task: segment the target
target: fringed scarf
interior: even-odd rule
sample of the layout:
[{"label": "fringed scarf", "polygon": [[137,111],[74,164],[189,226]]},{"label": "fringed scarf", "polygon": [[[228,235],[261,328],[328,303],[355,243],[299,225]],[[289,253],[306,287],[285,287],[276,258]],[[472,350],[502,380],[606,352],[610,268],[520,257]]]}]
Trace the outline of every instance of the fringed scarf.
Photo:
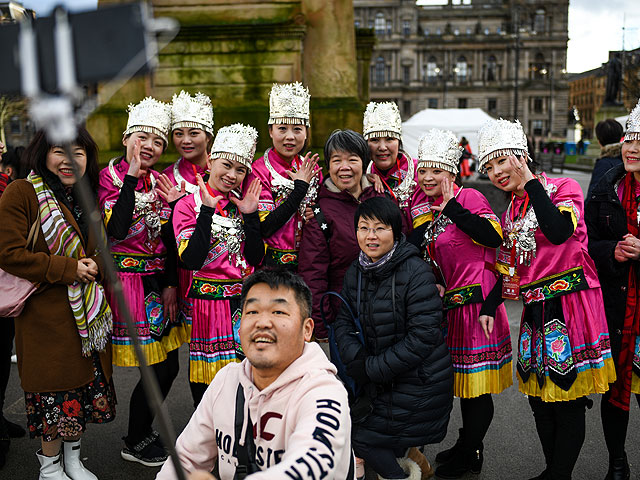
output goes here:
[{"label": "fringed scarf", "polygon": [[[637,262],[630,260],[630,265],[628,279],[626,308],[622,333],[622,343],[619,358],[616,366],[617,372],[617,379],[611,390],[610,402],[619,408],[629,412],[634,350],[636,337],[640,334],[640,310],[639,306],[640,293],[637,278]],[[627,172],[624,181],[622,205],[626,214],[628,233],[639,238],[638,216],[638,200],[636,196],[636,181],[632,172]]]},{"label": "fringed scarf", "polygon": [[[103,351],[107,345],[112,328],[112,313],[106,299],[104,290],[100,284],[93,282],[87,284],[76,281],[67,287],[69,301],[81,340],[83,356],[90,356],[92,351]],[[79,260],[86,257],[80,237],[72,225],[67,222],[52,191],[44,182],[41,176],[31,172],[27,179],[33,186],[37,196],[43,233],[51,254],[69,257]]]}]

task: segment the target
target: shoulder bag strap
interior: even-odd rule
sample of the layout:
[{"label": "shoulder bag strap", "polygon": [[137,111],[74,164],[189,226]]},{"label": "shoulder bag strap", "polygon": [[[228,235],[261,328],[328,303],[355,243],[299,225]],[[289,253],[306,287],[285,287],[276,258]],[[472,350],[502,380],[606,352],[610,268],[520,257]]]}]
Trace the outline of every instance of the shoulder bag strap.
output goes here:
[{"label": "shoulder bag strap", "polygon": [[312,208],[313,213],[316,220],[328,244],[329,244],[331,236],[330,228],[325,216],[321,209],[319,204],[317,202]]},{"label": "shoulder bag strap", "polygon": [[28,235],[27,240],[26,246],[32,251],[34,250],[37,238],[37,232],[40,226],[41,220],[39,206],[38,211],[37,217],[30,228]]},{"label": "shoulder bag strap", "polygon": [[253,428],[250,416],[248,417],[247,426],[247,430],[244,445],[240,445],[239,442],[242,435],[242,428],[244,421],[244,407],[245,403],[244,392],[241,384],[238,384],[236,399],[235,418],[234,423],[235,439],[234,452],[238,462],[235,475],[233,480],[242,480],[250,474],[259,470],[255,463],[255,443],[253,437]]}]

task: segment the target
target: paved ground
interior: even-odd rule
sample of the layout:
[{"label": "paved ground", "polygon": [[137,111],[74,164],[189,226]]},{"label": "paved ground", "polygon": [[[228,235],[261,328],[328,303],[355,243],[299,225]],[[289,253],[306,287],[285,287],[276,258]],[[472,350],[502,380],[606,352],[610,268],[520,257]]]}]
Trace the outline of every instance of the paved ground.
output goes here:
[{"label": "paved ground", "polygon": [[[527,399],[517,391],[517,384],[514,377],[514,386],[499,395],[494,396],[495,408],[495,418],[485,440],[485,462],[481,475],[467,475],[465,479],[490,480],[527,479],[536,475],[543,469],[542,455]],[[122,479],[150,480],[154,478],[157,470],[126,462],[120,458],[119,451],[122,445],[121,437],[125,432],[128,415],[126,410],[131,391],[138,378],[136,369],[115,368],[114,378],[120,403],[116,420],[110,424],[90,426],[84,441],[83,455],[86,459],[85,463],[101,480]],[[573,478],[577,480],[601,480],[605,477],[608,461],[600,424],[599,406],[600,398],[594,394],[594,408],[587,412],[587,436]],[[39,441],[26,439],[16,439],[12,443],[7,464],[0,472],[0,480],[27,479],[34,480],[38,478],[38,463],[34,453],[39,447]],[[177,432],[181,431],[192,413],[192,403],[186,375],[186,350],[184,345],[181,350],[181,370],[167,401],[172,422]],[[632,403],[627,448],[632,466],[632,478],[640,480],[640,463],[637,459],[640,452],[640,415],[637,404]],[[25,424],[23,395],[20,389],[16,366],[14,364],[7,396],[5,413],[10,420]],[[447,438],[441,445],[426,446],[427,457],[432,459],[440,449],[449,447],[455,442],[460,422],[459,406],[456,400]],[[521,308],[520,303],[508,302],[507,307],[515,352]],[[576,178],[585,191],[589,178],[588,174],[566,171],[564,175]]]}]

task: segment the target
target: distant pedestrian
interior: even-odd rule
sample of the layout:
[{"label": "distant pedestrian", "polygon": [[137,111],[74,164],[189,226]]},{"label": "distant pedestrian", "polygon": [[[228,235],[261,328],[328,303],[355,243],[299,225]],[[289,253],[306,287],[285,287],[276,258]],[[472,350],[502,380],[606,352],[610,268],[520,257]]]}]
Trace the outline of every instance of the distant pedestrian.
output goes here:
[{"label": "distant pedestrian", "polygon": [[459,173],[462,180],[468,179],[471,175],[470,160],[473,156],[471,148],[469,143],[464,135],[461,139],[459,144],[462,148],[462,154],[459,165]]},{"label": "distant pedestrian", "polygon": [[621,149],[622,145],[621,140],[623,133],[623,128],[621,124],[614,119],[607,119],[600,122],[596,125],[595,132],[601,147],[600,155],[596,161],[592,173],[586,196],[585,195],[585,203],[591,200],[593,190],[605,173],[614,167],[622,165]]},{"label": "distant pedestrian", "polygon": [[528,396],[546,463],[545,470],[534,479],[569,480],[585,439],[585,409],[592,405],[589,394],[604,393],[615,378],[615,373],[600,287],[594,263],[587,251],[587,235],[583,212],[583,194],[577,182],[569,178],[550,178],[543,174],[535,175],[530,169],[527,142],[520,123],[503,120],[491,120],[479,131],[480,167],[486,170],[493,184],[499,189],[511,194],[511,203],[502,218],[503,243],[498,252],[496,269],[501,275],[496,286],[484,301],[480,319],[490,332],[496,306],[506,299],[523,299],[524,307],[520,330],[517,372],[521,392]]}]

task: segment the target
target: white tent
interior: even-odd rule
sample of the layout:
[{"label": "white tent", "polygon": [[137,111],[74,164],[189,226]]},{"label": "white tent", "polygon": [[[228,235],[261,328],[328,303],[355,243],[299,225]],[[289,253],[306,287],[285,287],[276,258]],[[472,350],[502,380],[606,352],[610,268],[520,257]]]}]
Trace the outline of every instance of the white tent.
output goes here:
[{"label": "white tent", "polygon": [[403,146],[406,152],[414,158],[417,158],[418,142],[420,137],[428,130],[432,128],[451,130],[459,139],[464,136],[468,140],[473,154],[477,154],[478,148],[478,142],[477,133],[481,126],[493,118],[479,108],[470,108],[468,109],[426,109],[419,112],[414,115],[402,124],[402,128]]}]

